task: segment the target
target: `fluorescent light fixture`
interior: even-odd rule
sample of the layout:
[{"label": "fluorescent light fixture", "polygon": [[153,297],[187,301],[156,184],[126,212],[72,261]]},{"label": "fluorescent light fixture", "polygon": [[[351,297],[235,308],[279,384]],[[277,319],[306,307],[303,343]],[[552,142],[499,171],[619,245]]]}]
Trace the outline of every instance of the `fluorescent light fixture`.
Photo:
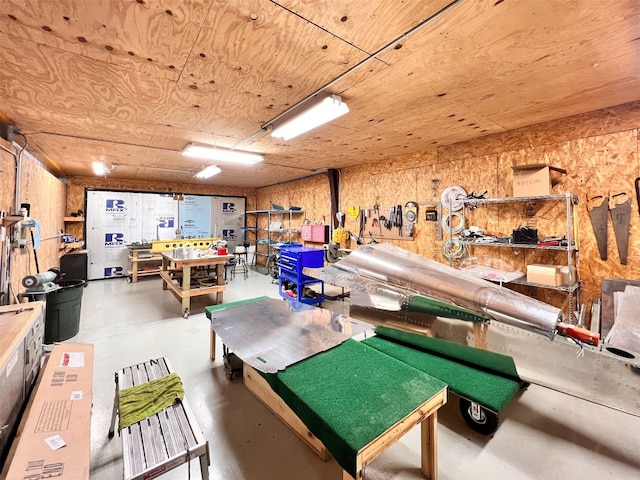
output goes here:
[{"label": "fluorescent light fixture", "polygon": [[112,171],[114,167],[114,165],[110,166],[112,167],[107,167],[103,162],[99,161],[94,161],[92,165],[95,175],[100,176],[104,176]]},{"label": "fluorescent light fixture", "polygon": [[182,150],[182,155],[205,159],[207,160],[228,162],[242,164],[255,164],[263,161],[263,155],[251,152],[241,151],[205,145],[189,144]]},{"label": "fluorescent light fixture", "polygon": [[196,178],[199,178],[204,179],[209,178],[221,172],[221,170],[218,166],[214,165],[210,165],[204,168],[195,175]]},{"label": "fluorescent light fixture", "polygon": [[278,126],[271,133],[271,137],[281,138],[286,141],[321,125],[329,122],[349,112],[349,107],[342,101],[340,96],[336,95],[330,95],[297,115]]}]

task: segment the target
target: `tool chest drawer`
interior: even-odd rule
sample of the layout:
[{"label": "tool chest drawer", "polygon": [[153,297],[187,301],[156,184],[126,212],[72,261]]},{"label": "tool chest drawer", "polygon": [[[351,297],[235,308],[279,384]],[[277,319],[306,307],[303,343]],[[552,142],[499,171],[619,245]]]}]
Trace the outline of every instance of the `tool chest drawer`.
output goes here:
[{"label": "tool chest drawer", "polygon": [[288,247],[281,247],[280,252],[280,263],[297,268],[301,269],[305,267],[316,268],[320,268],[324,266],[324,250],[301,246],[290,246]]}]

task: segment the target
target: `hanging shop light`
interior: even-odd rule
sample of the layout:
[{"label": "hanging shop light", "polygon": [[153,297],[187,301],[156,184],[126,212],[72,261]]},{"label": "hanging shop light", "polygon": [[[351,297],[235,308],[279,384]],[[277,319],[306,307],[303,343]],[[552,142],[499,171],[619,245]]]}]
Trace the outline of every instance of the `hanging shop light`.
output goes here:
[{"label": "hanging shop light", "polygon": [[281,138],[286,141],[299,135],[331,121],[349,112],[349,107],[342,101],[340,96],[336,95],[330,95],[274,128],[271,134],[272,137]]}]

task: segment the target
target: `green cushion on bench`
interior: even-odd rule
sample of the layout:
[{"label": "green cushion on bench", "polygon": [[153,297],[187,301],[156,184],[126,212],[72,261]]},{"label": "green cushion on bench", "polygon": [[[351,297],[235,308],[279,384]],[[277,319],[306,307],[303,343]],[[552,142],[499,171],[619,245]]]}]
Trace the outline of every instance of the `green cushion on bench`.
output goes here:
[{"label": "green cushion on bench", "polygon": [[325,446],[344,470],[355,476],[357,452],[396,423],[446,387],[443,382],[360,342],[349,339],[340,345],[295,364],[276,374],[262,374],[276,394],[280,396],[308,428]]},{"label": "green cushion on bench", "polygon": [[[498,370],[484,369],[491,364],[487,360],[496,359],[492,352],[481,351],[463,345],[451,344],[451,351],[457,355],[468,351],[469,360],[476,360],[480,362],[480,366],[475,365],[471,362],[463,364],[457,356],[448,357],[442,353],[447,350],[446,343],[452,343],[443,340],[426,337],[414,334],[409,336],[423,337],[416,343],[423,344],[416,347],[412,344],[400,343],[380,335],[363,340],[362,342],[445,382],[452,392],[473,401],[497,413],[501,412],[524,384],[518,377],[504,376],[501,372],[508,363],[502,358],[496,364]],[[429,345],[434,346],[437,350],[432,352],[427,349]],[[488,354],[487,358],[483,358],[483,353]]]}]

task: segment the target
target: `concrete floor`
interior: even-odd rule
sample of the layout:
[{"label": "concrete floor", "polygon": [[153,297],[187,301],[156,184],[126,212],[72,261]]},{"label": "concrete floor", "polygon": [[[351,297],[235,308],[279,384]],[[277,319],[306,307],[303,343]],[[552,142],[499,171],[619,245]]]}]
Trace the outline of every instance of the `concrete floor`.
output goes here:
[{"label": "concrete floor", "polygon": [[[152,277],[131,285],[122,279],[89,282],[83,293],[80,333],[70,341],[94,343],[95,349],[93,397],[91,480],[110,480],[122,477],[122,453],[120,440],[107,438],[114,395],[114,372],[122,367],[163,356],[167,356],[183,380],[189,402],[210,445],[211,461],[209,471],[211,480],[234,480],[341,479],[341,469],[332,459],[324,463],[243,387],[241,380],[229,381],[219,357],[214,363],[209,360],[209,324],[203,308],[215,302],[208,296],[192,300],[191,317],[182,318],[180,305],[170,292],[162,290],[160,278]],[[458,414],[458,399],[451,394],[448,404],[439,411],[438,457],[440,480],[473,479],[640,479],[640,418],[609,409],[532,384],[511,402],[501,416],[501,425],[495,434],[487,438],[470,430]],[[420,479],[419,428],[414,429],[365,469],[365,478],[373,480]],[[263,295],[278,298],[277,287],[268,277],[252,271],[246,280],[240,276],[230,282],[223,299],[227,302]],[[187,479],[188,473],[186,465],[164,475],[163,479]],[[200,479],[199,462],[192,461],[190,478]],[[343,309],[349,302],[324,302],[327,308]]]}]

